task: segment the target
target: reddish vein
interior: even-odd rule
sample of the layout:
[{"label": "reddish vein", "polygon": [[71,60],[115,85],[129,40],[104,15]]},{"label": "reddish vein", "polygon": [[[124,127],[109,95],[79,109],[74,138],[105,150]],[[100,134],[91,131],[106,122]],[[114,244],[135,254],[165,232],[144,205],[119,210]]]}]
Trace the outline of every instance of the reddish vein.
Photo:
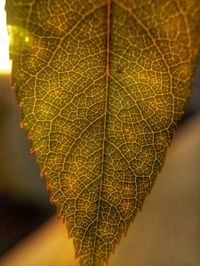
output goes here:
[{"label": "reddish vein", "polygon": [[[106,20],[106,25],[107,23],[106,32],[106,74],[105,101],[105,106],[104,125],[104,133],[102,145],[102,158],[101,175],[101,179],[99,189],[99,199],[97,215],[97,222],[95,236],[93,248],[93,257],[95,254],[94,252],[96,248],[96,238],[98,233],[99,221],[100,207],[100,203],[102,199],[103,176],[104,174],[104,167],[105,147],[106,136],[107,126],[107,119],[108,99],[109,82],[110,66],[110,24],[111,4],[111,0],[107,0],[107,6],[106,13],[107,11]],[[95,258],[94,257],[91,259],[93,260]]]}]

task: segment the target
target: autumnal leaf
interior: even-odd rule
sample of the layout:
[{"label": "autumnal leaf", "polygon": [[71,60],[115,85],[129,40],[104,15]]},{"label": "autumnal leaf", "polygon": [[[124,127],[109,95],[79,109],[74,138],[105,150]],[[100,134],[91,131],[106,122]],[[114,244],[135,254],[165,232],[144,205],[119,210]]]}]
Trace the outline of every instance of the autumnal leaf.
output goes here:
[{"label": "autumnal leaf", "polygon": [[151,189],[155,179],[163,164],[166,150],[170,143],[189,96],[199,47],[199,31],[200,5],[198,0],[168,0],[152,0],[148,1],[140,0],[51,0],[7,0],[8,25],[11,39],[10,52],[13,63],[13,82],[23,114],[23,124],[27,130],[41,168],[41,173],[46,176],[51,193],[51,200],[57,207],[59,215],[66,221],[69,236],[74,238],[76,256],[80,257],[80,264],[86,266],[99,266],[104,264],[115,247],[127,230]]}]

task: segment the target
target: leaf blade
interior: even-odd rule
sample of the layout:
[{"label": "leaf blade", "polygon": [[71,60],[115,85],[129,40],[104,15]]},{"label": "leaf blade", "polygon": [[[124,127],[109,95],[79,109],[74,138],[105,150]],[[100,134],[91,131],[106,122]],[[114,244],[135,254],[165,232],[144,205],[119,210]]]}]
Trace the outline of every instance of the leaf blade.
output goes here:
[{"label": "leaf blade", "polygon": [[[187,87],[191,80],[199,43],[196,33],[197,20],[187,27],[187,14],[190,9],[200,12],[196,0],[182,8],[184,1],[176,2],[152,1],[148,4],[142,2],[122,1],[56,1],[52,2],[47,0],[42,2],[28,1],[8,1],[7,9],[13,17],[9,16],[10,24],[14,25],[11,30],[11,35],[17,42],[11,45],[11,55],[13,59],[13,72],[15,85],[24,116],[24,123],[32,139],[34,148],[43,173],[47,176],[53,202],[57,205],[60,215],[66,219],[69,235],[74,238],[77,256],[79,256],[81,265],[102,265],[107,259],[143,204],[144,199],[150,191],[156,176],[162,167],[166,151],[190,91],[181,87]],[[174,21],[179,25],[173,29]],[[194,50],[190,52],[191,44]],[[189,30],[194,31],[192,36]]]}]

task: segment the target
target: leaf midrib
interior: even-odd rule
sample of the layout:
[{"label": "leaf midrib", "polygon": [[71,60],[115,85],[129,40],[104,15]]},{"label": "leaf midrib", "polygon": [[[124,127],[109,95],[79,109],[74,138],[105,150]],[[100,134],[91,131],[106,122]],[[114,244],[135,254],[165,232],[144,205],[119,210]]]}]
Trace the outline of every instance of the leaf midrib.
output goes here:
[{"label": "leaf midrib", "polygon": [[105,104],[103,132],[102,147],[101,167],[100,178],[99,192],[98,205],[96,223],[96,228],[95,232],[93,248],[92,253],[92,262],[91,260],[92,264],[95,257],[96,252],[96,242],[98,233],[99,223],[99,217],[101,205],[102,197],[103,180],[104,174],[104,169],[105,163],[104,165],[105,157],[105,146],[107,130],[107,124],[108,104],[108,93],[109,87],[110,67],[110,21],[111,5],[111,1],[113,0],[106,0],[106,71],[105,69],[106,73],[105,94]]}]

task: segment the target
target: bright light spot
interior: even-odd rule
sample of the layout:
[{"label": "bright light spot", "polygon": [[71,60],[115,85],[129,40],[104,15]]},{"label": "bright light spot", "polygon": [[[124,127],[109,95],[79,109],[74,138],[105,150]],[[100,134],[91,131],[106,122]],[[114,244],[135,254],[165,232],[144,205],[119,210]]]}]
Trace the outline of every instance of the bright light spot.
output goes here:
[{"label": "bright light spot", "polygon": [[0,73],[10,73],[11,71],[11,62],[9,59],[9,39],[6,26],[6,13],[4,9],[5,7],[5,0],[0,0]]},{"label": "bright light spot", "polygon": [[25,38],[25,42],[28,43],[29,41],[29,37],[27,35]]}]

